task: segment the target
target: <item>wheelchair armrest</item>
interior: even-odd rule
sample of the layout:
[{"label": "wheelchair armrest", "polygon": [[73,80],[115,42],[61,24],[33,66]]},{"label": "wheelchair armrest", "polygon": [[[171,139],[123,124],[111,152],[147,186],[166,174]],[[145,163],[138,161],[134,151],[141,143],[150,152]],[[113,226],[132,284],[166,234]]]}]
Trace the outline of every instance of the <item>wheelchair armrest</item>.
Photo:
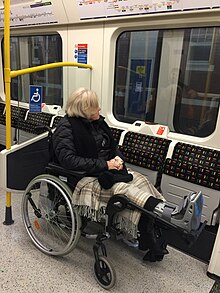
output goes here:
[{"label": "wheelchair armrest", "polygon": [[66,169],[55,163],[48,163],[48,166],[47,164],[46,170],[50,172],[50,171],[55,172],[60,175],[67,176],[69,175],[80,179],[86,176],[86,172],[84,171],[75,171]]}]

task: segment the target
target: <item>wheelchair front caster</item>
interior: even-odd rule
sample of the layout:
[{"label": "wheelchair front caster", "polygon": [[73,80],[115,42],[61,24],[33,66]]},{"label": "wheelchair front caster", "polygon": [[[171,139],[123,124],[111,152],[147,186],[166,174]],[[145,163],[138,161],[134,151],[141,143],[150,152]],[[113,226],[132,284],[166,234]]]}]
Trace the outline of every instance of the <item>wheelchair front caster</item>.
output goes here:
[{"label": "wheelchair front caster", "polygon": [[112,265],[107,259],[107,257],[103,256],[99,256],[98,261],[95,262],[94,268],[95,278],[101,287],[107,290],[111,288],[115,285],[116,279],[116,274],[114,269]]}]

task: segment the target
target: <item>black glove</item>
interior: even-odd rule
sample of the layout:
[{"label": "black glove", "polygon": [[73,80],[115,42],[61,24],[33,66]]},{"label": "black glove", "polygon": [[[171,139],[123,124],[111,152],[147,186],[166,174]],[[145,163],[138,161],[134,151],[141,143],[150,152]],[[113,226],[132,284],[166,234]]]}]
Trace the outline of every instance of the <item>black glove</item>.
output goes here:
[{"label": "black glove", "polygon": [[122,170],[111,170],[105,171],[98,176],[98,181],[102,188],[107,189],[111,188],[115,183],[120,182],[128,182],[133,180],[133,175],[128,173],[128,172],[125,166],[124,167]]}]

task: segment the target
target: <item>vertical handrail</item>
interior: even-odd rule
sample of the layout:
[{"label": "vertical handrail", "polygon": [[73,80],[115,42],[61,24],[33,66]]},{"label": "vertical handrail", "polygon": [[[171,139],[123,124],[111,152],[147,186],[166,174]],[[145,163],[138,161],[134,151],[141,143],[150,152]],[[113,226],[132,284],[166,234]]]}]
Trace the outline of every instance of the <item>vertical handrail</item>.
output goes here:
[{"label": "vertical handrail", "polygon": [[6,149],[10,149],[11,147],[11,131],[10,133],[11,125],[11,117],[10,96],[10,85],[11,81],[10,72],[10,0],[6,0],[4,6],[5,4],[4,19],[4,65],[5,63],[4,72],[5,84],[6,104]]},{"label": "vertical handrail", "polygon": [[[6,148],[8,151],[11,147],[11,117],[10,88],[11,79],[10,74],[10,22],[10,0],[5,0],[4,3],[4,74],[6,102]],[[6,192],[6,209],[5,220],[2,224],[9,225],[13,224],[12,216],[11,199],[11,192]]]}]

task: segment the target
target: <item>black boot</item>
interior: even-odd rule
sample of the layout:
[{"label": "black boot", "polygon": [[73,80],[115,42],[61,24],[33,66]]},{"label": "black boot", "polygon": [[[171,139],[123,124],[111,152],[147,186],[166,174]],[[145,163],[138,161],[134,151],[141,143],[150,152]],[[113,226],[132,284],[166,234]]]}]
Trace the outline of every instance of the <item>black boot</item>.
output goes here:
[{"label": "black boot", "polygon": [[[140,232],[139,243],[139,249],[144,251],[148,249],[150,249],[149,250],[144,257],[143,260],[155,261],[159,261],[163,259],[164,255],[168,254],[168,250],[166,248],[166,243],[164,237],[163,237],[161,229],[155,225],[155,223],[154,219],[150,217],[143,213],[140,218],[139,225],[138,223],[138,228]],[[155,198],[153,196],[149,197],[144,206],[145,209],[149,211],[153,211],[157,204],[162,201],[162,200]]]},{"label": "black boot", "polygon": [[167,245],[165,240],[162,234],[162,230],[157,227],[154,227],[151,233],[147,233],[148,239],[148,244],[149,250],[146,254],[143,259],[145,261],[155,262],[156,261],[161,261],[165,255],[169,253],[167,249],[166,248]]},{"label": "black boot", "polygon": [[161,229],[155,225],[153,220],[149,218],[143,217],[142,217],[139,223],[139,229],[140,233],[139,242],[139,249],[144,251],[149,250],[144,257],[143,260],[154,261],[159,261],[163,259],[164,255],[168,254],[168,250],[166,248],[167,245],[162,233]]}]

